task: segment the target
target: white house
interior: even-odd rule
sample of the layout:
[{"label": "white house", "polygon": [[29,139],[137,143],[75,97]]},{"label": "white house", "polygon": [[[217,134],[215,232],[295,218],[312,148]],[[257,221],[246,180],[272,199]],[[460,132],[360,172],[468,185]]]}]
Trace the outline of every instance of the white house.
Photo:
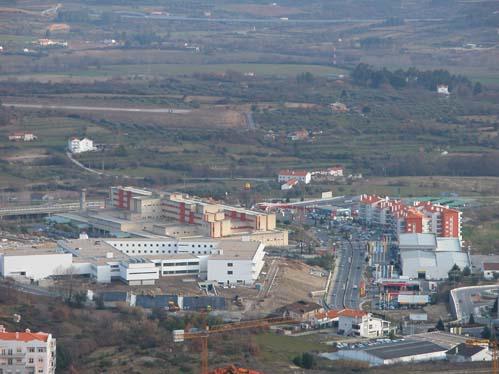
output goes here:
[{"label": "white house", "polygon": [[278,176],[278,182],[287,182],[292,179],[295,179],[302,183],[307,184],[311,183],[311,173],[307,171],[289,170],[280,170]]},{"label": "white house", "polygon": [[479,345],[464,343],[462,343],[445,352],[449,361],[454,362],[468,362],[491,361],[492,359],[492,353],[489,348],[486,344],[477,344]]},{"label": "white house", "polygon": [[354,335],[367,338],[374,338],[388,335],[391,323],[380,318],[373,317],[372,314],[359,311],[349,310],[342,312],[339,316],[338,327],[338,331],[342,331],[344,335]]},{"label": "white house", "polygon": [[0,327],[0,372],[4,374],[12,373],[35,374],[54,374],[56,366],[56,339],[50,334],[42,332],[32,333],[28,328],[23,332],[7,332],[2,324]]},{"label": "white house", "polygon": [[494,274],[497,273],[499,274],[499,263],[485,262],[483,262],[482,267],[483,275],[484,279],[489,280],[494,280]]},{"label": "white house", "polygon": [[344,168],[340,166],[337,166],[329,168],[328,169],[327,171],[330,176],[334,176],[341,177],[344,175]]},{"label": "white house", "polygon": [[445,85],[441,84],[437,86],[437,93],[440,94],[446,95],[450,95],[449,88],[448,90],[448,85]]},{"label": "white house", "polygon": [[87,138],[79,139],[75,137],[68,139],[68,150],[72,153],[76,154],[86,152],[93,151],[97,149],[93,146],[93,141]]}]

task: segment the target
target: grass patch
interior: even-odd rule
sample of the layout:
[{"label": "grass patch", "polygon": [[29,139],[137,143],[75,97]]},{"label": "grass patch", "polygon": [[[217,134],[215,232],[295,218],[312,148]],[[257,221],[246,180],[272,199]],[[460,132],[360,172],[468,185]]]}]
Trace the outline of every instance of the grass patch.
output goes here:
[{"label": "grass patch", "polygon": [[256,336],[256,341],[263,355],[264,360],[273,362],[278,361],[290,363],[292,359],[303,352],[318,351],[326,351],[331,348],[327,345],[323,344],[318,341],[317,334],[296,337],[279,335],[272,333],[267,333]]},{"label": "grass patch", "polygon": [[67,74],[73,75],[92,76],[115,76],[124,75],[143,74],[147,75],[151,74],[168,76],[169,75],[189,75],[195,73],[211,73],[224,72],[230,70],[241,72],[253,72],[256,74],[266,76],[294,76],[303,72],[309,72],[318,76],[327,76],[333,74],[348,74],[345,70],[323,65],[297,64],[138,64],[128,65],[106,65],[97,70],[83,70],[73,71]]}]

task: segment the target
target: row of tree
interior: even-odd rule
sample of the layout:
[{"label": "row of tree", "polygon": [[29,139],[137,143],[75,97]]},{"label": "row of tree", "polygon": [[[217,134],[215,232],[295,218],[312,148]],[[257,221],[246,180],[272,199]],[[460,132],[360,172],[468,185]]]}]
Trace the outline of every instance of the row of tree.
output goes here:
[{"label": "row of tree", "polygon": [[451,91],[462,85],[472,88],[472,82],[467,78],[461,75],[456,75],[452,74],[448,71],[443,69],[422,71],[413,67],[406,70],[400,69],[392,71],[385,68],[379,69],[367,64],[362,63],[357,65],[351,73],[351,77],[354,83],[363,86],[375,88],[379,88],[383,85],[389,85],[397,89],[408,87],[421,87],[430,90],[435,91],[438,85],[448,85]]}]

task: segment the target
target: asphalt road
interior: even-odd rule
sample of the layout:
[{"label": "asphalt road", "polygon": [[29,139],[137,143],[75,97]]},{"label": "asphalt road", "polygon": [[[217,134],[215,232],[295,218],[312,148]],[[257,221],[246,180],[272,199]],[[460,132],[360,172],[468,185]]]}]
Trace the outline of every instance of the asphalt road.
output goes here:
[{"label": "asphalt road", "polygon": [[359,309],[360,300],[359,293],[359,288],[363,273],[364,258],[362,242],[356,241],[350,242],[345,240],[341,242],[341,247],[337,264],[337,270],[334,282],[331,288],[328,305],[333,309],[341,309],[345,308],[354,309]]},{"label": "asphalt road", "polygon": [[[158,20],[183,21],[200,22],[210,22],[233,23],[284,23],[307,24],[330,24],[353,23],[379,22],[386,21],[383,19],[303,19],[271,18],[221,18],[207,17],[203,18],[199,17],[165,15],[152,15],[140,12],[126,11],[115,11],[115,13],[120,15],[125,18],[142,18]],[[406,19],[405,22],[439,22],[443,19],[431,18],[425,19]]]},{"label": "asphalt road", "polygon": [[176,114],[184,114],[192,112],[190,109],[183,109],[161,108],[132,108],[110,107],[81,106],[65,105],[54,105],[36,104],[14,103],[10,103],[6,102],[1,104],[6,107],[13,107],[31,109],[42,109],[65,110],[99,111],[131,112],[142,113]]},{"label": "asphalt road", "polygon": [[[483,302],[478,304],[473,302],[473,296],[471,295],[479,294],[483,291],[490,289],[496,289],[499,287],[496,285],[487,286],[467,287],[452,290],[455,295],[456,309],[456,319],[461,320],[467,321],[469,318],[471,313],[473,313],[475,318],[480,315],[479,310],[479,306],[484,304]],[[490,304],[492,304],[494,300],[490,300]]]}]

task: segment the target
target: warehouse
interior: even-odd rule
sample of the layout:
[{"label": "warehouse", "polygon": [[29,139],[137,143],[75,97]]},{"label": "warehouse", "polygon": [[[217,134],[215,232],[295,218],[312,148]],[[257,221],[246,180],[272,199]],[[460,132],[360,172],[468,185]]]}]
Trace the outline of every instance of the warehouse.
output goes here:
[{"label": "warehouse", "polygon": [[419,362],[445,360],[448,348],[436,344],[428,341],[421,341],[406,339],[402,339],[394,342],[374,345],[356,349],[346,349],[331,353],[323,353],[322,356],[331,360],[338,360],[359,361],[367,363],[371,366],[389,365],[401,363]]},{"label": "warehouse", "polygon": [[402,272],[404,276],[415,279],[439,280],[448,278],[448,273],[455,264],[461,269],[468,267],[471,269],[471,260],[468,252],[461,249],[461,245],[458,238],[444,238],[436,237],[435,234],[401,234],[399,239],[400,257]]},{"label": "warehouse", "polygon": [[72,255],[57,250],[56,245],[40,246],[27,246],[12,244],[7,247],[4,245],[0,250],[0,275],[3,277],[21,277],[37,281],[52,275],[63,275],[67,269],[71,267],[72,259]]}]

